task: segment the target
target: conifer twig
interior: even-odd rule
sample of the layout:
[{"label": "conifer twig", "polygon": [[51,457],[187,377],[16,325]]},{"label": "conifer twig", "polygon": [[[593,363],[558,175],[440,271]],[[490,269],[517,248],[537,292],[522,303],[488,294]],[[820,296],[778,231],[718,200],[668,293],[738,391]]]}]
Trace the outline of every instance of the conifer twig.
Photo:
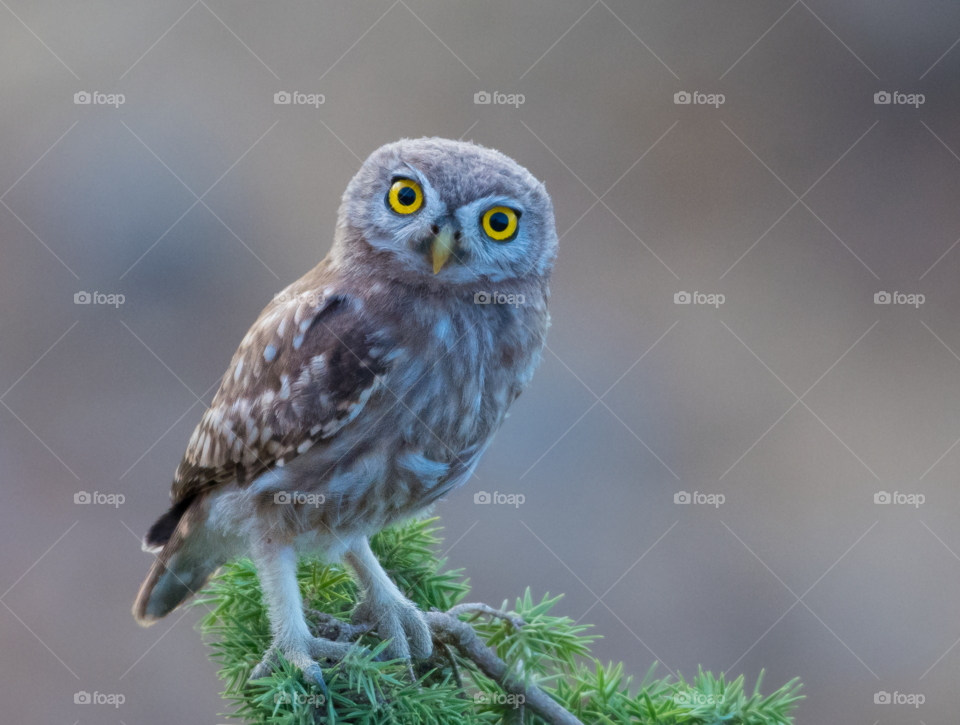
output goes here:
[{"label": "conifer twig", "polygon": [[499,610],[484,604],[458,604],[471,591],[460,570],[447,571],[433,553],[439,544],[434,520],[421,520],[383,531],[371,538],[371,547],[399,586],[424,614],[434,642],[434,656],[416,663],[417,680],[405,670],[403,661],[383,661],[384,644],[371,627],[347,621],[360,593],[349,573],[338,565],[307,557],[298,563],[298,578],[311,631],[318,637],[355,644],[358,654],[327,669],[328,692],[322,693],[303,683],[297,667],[278,656],[278,667],[268,677],[250,680],[252,665],[262,660],[271,640],[266,607],[255,566],[248,558],[228,564],[195,601],[210,611],[203,619],[203,631],[214,639],[211,643],[235,718],[249,724],[333,721],[340,723],[377,722],[463,725],[500,719],[504,725],[521,725],[526,708],[543,725],[668,722],[677,725],[791,725],[801,696],[799,680],[793,679],[765,695],[761,693],[762,673],[751,693],[745,690],[744,675],[732,679],[699,670],[694,680],[655,678],[652,667],[637,688],[621,664],[604,666],[589,653],[593,638],[586,625],[549,613],[562,597],[545,594],[536,601],[528,588],[512,608],[505,601]]},{"label": "conifer twig", "polygon": [[553,725],[584,725],[581,721],[571,714],[533,683],[526,684],[512,676],[507,665],[480,638],[468,623],[460,621],[454,612],[462,613],[466,610],[475,610],[512,622],[516,618],[485,605],[457,605],[447,612],[432,611],[425,613],[425,617],[435,637],[440,641],[455,648],[463,656],[473,661],[484,674],[495,681],[508,693],[523,696],[525,705],[542,718]]},{"label": "conifer twig", "polygon": [[463,614],[483,614],[506,621],[509,621],[515,629],[519,629],[526,624],[521,617],[493,608],[483,603],[461,603],[448,610],[446,614],[457,617]]},{"label": "conifer twig", "polygon": [[330,614],[309,608],[306,613],[315,616],[318,622],[316,629],[316,636],[335,641],[352,641],[369,632],[373,629],[373,625],[368,623],[358,624],[352,624],[341,620]]}]

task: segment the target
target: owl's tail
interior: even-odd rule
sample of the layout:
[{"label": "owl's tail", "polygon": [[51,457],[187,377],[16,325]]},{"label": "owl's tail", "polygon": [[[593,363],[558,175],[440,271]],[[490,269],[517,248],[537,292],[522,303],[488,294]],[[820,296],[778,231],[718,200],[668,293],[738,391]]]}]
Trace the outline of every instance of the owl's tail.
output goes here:
[{"label": "owl's tail", "polygon": [[208,579],[225,560],[221,547],[216,546],[216,537],[211,537],[206,525],[208,506],[204,496],[176,505],[153,525],[144,541],[144,548],[158,553],[149,573],[141,586],[133,607],[133,614],[139,625],[148,626],[162,618],[201,589]]}]

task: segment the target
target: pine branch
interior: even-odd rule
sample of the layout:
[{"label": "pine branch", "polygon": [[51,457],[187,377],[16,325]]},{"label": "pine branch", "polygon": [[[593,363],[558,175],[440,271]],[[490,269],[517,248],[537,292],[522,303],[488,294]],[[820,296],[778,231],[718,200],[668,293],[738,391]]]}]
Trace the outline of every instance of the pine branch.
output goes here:
[{"label": "pine branch", "polygon": [[594,638],[588,627],[549,613],[561,598],[545,595],[536,602],[528,589],[512,608],[505,601],[499,609],[480,603],[460,603],[470,590],[460,571],[447,571],[433,553],[439,545],[435,518],[382,532],[371,540],[373,550],[399,587],[423,610],[435,638],[434,654],[426,662],[415,662],[415,673],[406,662],[378,660],[386,645],[366,626],[348,622],[360,592],[346,569],[314,559],[302,559],[297,573],[308,621],[318,637],[358,643],[357,651],[324,672],[326,694],[304,683],[300,672],[282,659],[271,676],[249,682],[250,672],[270,645],[270,629],[255,567],[245,559],[226,566],[197,600],[210,609],[200,626],[209,637],[233,712],[227,716],[249,723],[276,725],[343,724],[374,725],[576,725],[788,725],[801,698],[797,679],[766,696],[760,694],[760,681],[748,696],[742,676],[730,682],[701,671],[692,682],[655,678],[652,669],[637,687],[618,664],[605,667],[589,655]]},{"label": "pine branch", "polygon": [[[430,612],[425,615],[434,634],[442,643],[455,647],[464,656],[474,662],[487,677],[495,681],[507,692],[516,696],[521,705],[527,705],[536,714],[552,725],[584,725],[581,721],[571,714],[534,684],[526,684],[511,673],[508,667],[479,637],[470,625],[459,620],[454,613],[456,607],[448,612]],[[467,607],[510,622],[515,626],[523,620],[482,604],[474,604]]]}]

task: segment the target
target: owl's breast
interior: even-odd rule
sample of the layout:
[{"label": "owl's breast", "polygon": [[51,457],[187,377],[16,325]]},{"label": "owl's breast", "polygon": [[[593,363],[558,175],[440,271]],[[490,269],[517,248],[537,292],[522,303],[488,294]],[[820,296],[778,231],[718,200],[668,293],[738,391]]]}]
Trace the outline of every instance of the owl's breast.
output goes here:
[{"label": "owl's breast", "polygon": [[475,305],[471,302],[442,308],[417,299],[403,307],[402,319],[383,319],[380,326],[394,346],[382,356],[388,368],[358,417],[321,445],[287,467],[288,485],[324,492],[331,504],[315,512],[332,528],[359,525],[375,530],[417,512],[468,479],[505,418],[510,405],[529,382],[540,359],[548,321],[545,305],[523,308]]},{"label": "owl's breast", "polygon": [[474,303],[471,299],[452,306],[432,307],[426,302],[414,304],[411,317],[419,324],[396,335],[400,345],[385,382],[384,400],[391,398],[398,402],[398,422],[402,439],[436,456],[436,460],[456,461],[462,453],[486,442],[499,428],[511,404],[529,382],[539,361],[546,334],[547,318],[545,303],[529,307]]}]

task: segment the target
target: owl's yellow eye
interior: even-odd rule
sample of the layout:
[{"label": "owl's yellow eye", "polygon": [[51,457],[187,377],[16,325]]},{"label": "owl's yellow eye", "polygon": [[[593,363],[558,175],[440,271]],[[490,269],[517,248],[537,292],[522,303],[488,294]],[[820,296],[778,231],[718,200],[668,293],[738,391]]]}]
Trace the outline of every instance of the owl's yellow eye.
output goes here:
[{"label": "owl's yellow eye", "polygon": [[491,238],[497,241],[508,241],[515,235],[518,224],[518,213],[508,207],[500,206],[496,206],[485,212],[482,218],[482,225],[485,233]]},{"label": "owl's yellow eye", "polygon": [[398,179],[392,185],[388,193],[388,203],[391,209],[396,212],[403,215],[411,214],[419,210],[423,203],[423,196],[421,188],[416,182],[408,179]]}]

